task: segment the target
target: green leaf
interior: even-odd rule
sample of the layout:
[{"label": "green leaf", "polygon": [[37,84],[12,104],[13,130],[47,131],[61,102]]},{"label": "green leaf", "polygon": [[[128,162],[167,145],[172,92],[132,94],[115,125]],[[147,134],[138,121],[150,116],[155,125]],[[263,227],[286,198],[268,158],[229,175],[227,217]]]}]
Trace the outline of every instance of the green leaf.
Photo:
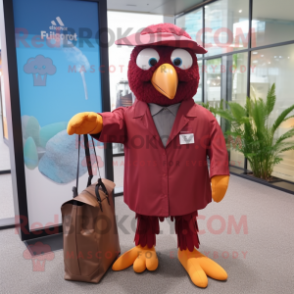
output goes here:
[{"label": "green leaf", "polygon": [[232,114],[237,121],[242,121],[242,117],[243,119],[245,115],[246,117],[246,111],[240,104],[233,102],[229,103],[229,104]]},{"label": "green leaf", "polygon": [[279,157],[275,157],[273,161],[273,165],[275,165],[281,162],[283,159]]},{"label": "green leaf", "polygon": [[[280,153],[290,150],[294,150],[294,142],[286,139],[294,137],[294,127],[289,130],[284,134],[275,140],[273,135],[282,122],[294,117],[291,113],[294,109],[294,105],[284,110],[278,117],[273,125],[269,125],[269,116],[273,111],[276,103],[275,84],[273,84],[268,91],[265,101],[261,98],[256,99],[255,88],[251,86],[252,99],[246,97],[246,102],[244,106],[240,105],[235,102],[223,103],[223,101],[215,107],[211,107],[209,103],[204,104],[203,106],[223,118],[222,123],[222,127],[224,131],[228,148],[236,150],[244,154],[251,166],[253,172],[255,176],[265,179],[270,178],[274,165],[284,160]],[[223,125],[224,119],[226,123]]]},{"label": "green leaf", "polygon": [[294,150],[294,146],[290,147],[280,150],[282,151],[280,152],[291,151],[289,150]]},{"label": "green leaf", "polygon": [[266,103],[266,107],[267,115],[268,115],[273,111],[276,101],[275,88],[275,84],[273,84],[269,91],[268,91]]},{"label": "green leaf", "polygon": [[226,119],[231,122],[236,120],[234,118],[228,110],[223,110],[219,109],[214,112],[219,115],[225,119]]},{"label": "green leaf", "polygon": [[278,138],[275,144],[278,144],[283,141],[294,136],[294,128],[291,129],[282,135]]},{"label": "green leaf", "polygon": [[264,139],[266,122],[266,116],[267,116],[266,112],[266,108],[264,103],[262,99],[257,99],[259,100],[252,100],[251,103],[251,115],[255,124],[256,130],[256,134],[259,139]]},{"label": "green leaf", "polygon": [[294,118],[294,114],[293,116],[287,117],[283,120],[286,121],[292,118]]},{"label": "green leaf", "polygon": [[272,133],[274,134],[277,129],[285,119],[290,112],[294,110],[294,105],[291,106],[283,111],[276,120],[272,127]]}]

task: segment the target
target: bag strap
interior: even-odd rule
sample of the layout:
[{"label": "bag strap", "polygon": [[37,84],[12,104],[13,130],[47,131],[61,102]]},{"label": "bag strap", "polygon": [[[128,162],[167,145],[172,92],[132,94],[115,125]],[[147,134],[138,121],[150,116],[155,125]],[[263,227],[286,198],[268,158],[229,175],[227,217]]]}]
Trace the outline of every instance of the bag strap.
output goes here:
[{"label": "bag strap", "polygon": [[[98,181],[95,187],[95,193],[97,200],[99,203],[101,210],[102,211],[103,211],[102,208],[101,198],[99,192],[99,188],[100,186],[105,195],[107,199],[109,206],[110,204],[109,195],[107,190],[106,187],[102,181],[100,171],[98,162],[95,147],[93,137],[92,138],[92,144],[95,156],[97,167],[99,175]],[[86,136],[87,138],[87,135]]]},{"label": "bag strap", "polygon": [[73,194],[73,198],[76,198],[74,197],[78,196],[78,186],[79,174],[79,170],[80,154],[80,135],[78,135],[78,157],[77,166],[76,181],[76,187],[75,185],[72,189]]},{"label": "bag strap", "polygon": [[[88,178],[87,187],[91,185],[91,183],[93,176],[91,161],[90,151],[89,148],[88,135],[83,135],[84,139],[84,144],[86,160],[87,167],[88,173]],[[94,143],[93,145],[93,149],[95,149]],[[96,157],[96,152],[95,155]],[[98,162],[97,165],[98,167]],[[97,161],[97,158],[96,159]]]},{"label": "bag strap", "polygon": [[[92,144],[96,161],[98,171],[99,175],[98,181],[95,187],[95,194],[98,202],[100,206],[101,211],[103,211],[102,208],[102,203],[101,198],[99,192],[99,188],[100,186],[103,192],[104,192],[108,202],[108,204],[110,204],[108,191],[107,190],[103,182],[102,181],[96,152],[93,138],[91,138],[92,140]],[[82,136],[84,136],[84,144],[86,160],[87,167],[88,173],[88,178],[87,187],[90,186],[92,181],[93,175],[90,152],[89,147],[88,135],[86,134]],[[79,171],[80,151],[80,134],[78,137],[78,144],[79,142],[78,149],[78,159],[77,170],[76,183],[76,187],[73,187],[73,198],[77,196],[78,194],[78,189]]]}]

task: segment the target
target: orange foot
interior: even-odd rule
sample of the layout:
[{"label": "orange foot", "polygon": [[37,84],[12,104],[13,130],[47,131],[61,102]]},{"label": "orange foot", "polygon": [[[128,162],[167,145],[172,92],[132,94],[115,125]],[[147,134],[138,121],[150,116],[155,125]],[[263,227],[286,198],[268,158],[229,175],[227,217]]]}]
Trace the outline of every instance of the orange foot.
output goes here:
[{"label": "orange foot", "polygon": [[202,254],[195,249],[191,252],[188,250],[184,250],[182,251],[178,250],[178,258],[182,265],[185,269],[189,275],[193,283],[197,286],[203,288],[207,287],[208,283],[207,276],[217,280],[223,280],[221,281],[227,280],[228,276],[226,272],[222,267],[212,260]]},{"label": "orange foot", "polygon": [[119,271],[127,268],[133,265],[133,269],[136,273],[140,273],[144,271],[145,271],[146,267],[149,271],[154,271],[157,269],[158,265],[158,260],[156,252],[154,247],[150,248],[146,247],[148,246],[143,247],[139,245],[131,249],[120,256],[115,262],[112,267],[112,270],[117,271]]}]

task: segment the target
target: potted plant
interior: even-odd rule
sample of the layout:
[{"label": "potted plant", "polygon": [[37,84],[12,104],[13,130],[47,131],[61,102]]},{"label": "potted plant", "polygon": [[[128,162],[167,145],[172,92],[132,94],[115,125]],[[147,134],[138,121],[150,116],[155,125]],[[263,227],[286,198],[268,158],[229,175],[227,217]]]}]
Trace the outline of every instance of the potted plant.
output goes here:
[{"label": "potted plant", "polygon": [[272,178],[271,175],[273,171],[273,167],[277,164],[282,161],[281,153],[290,150],[294,150],[294,142],[288,139],[294,137],[294,125],[287,132],[280,136],[276,136],[276,131],[281,124],[287,120],[294,117],[291,113],[294,109],[294,104],[283,111],[271,125],[269,121],[269,117],[273,110],[276,102],[275,87],[274,83],[268,92],[265,102],[262,98],[255,99],[255,97],[247,98],[244,106],[234,102],[229,102],[227,110],[222,107],[222,102],[220,108],[214,108],[204,105],[214,114],[220,116],[229,122],[230,127],[226,134],[228,141],[232,148],[242,153],[248,159],[254,176],[270,182]]}]

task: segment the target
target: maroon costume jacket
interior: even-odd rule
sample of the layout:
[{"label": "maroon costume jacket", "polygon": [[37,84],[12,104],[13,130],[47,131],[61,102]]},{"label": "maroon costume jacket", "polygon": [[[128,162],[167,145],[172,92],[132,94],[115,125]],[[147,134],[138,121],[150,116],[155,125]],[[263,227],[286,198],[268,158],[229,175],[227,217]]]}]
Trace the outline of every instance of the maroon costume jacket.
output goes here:
[{"label": "maroon costume jacket", "polygon": [[[229,175],[228,160],[228,155],[223,134],[215,117],[206,109],[198,105],[192,99],[181,102],[166,148],[164,148],[150,113],[148,104],[138,100],[130,107],[121,107],[113,111],[99,114],[103,117],[103,128],[100,134],[92,136],[102,142],[124,143],[125,147],[124,199],[126,204],[134,211],[139,214],[151,216],[175,216],[188,214],[204,208],[212,200],[210,178],[216,175]],[[178,137],[182,134],[194,134],[194,143],[181,145]],[[210,159],[210,177],[207,165],[207,155]]]}]

